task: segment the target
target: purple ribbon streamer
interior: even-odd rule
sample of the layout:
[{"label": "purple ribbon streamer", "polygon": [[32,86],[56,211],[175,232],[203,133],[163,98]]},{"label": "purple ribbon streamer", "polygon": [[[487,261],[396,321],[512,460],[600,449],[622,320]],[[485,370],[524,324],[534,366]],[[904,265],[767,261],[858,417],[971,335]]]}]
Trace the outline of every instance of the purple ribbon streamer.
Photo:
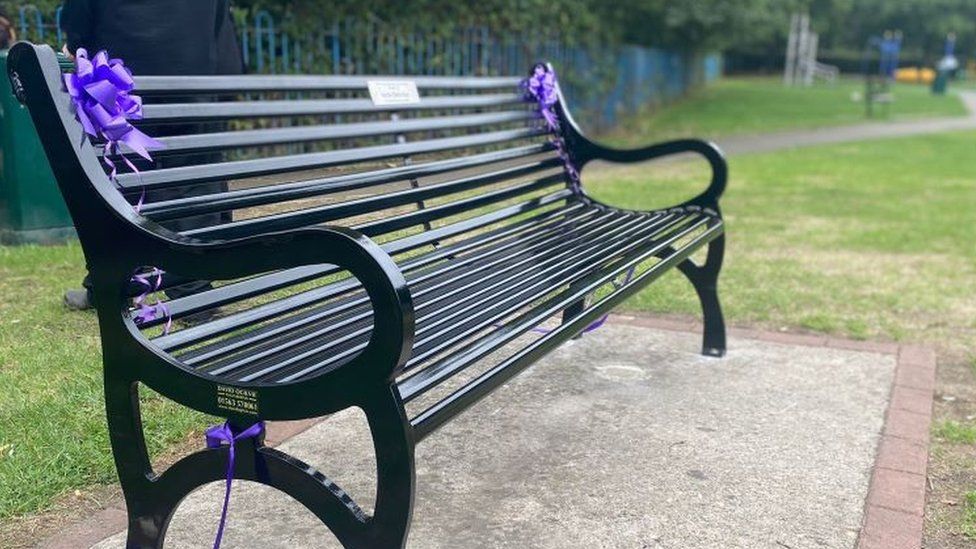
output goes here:
[{"label": "purple ribbon streamer", "polygon": [[144,288],[143,292],[138,295],[133,301],[136,308],[136,313],[134,317],[135,324],[141,324],[163,316],[168,318],[163,330],[164,335],[169,333],[172,323],[172,318],[166,304],[158,299],[153,303],[149,304],[149,294],[157,292],[161,288],[163,271],[154,267],[147,272],[132,275],[131,280]]},{"label": "purple ribbon streamer", "polygon": [[235,441],[258,437],[264,431],[264,421],[259,421],[243,431],[235,434],[228,421],[221,425],[215,425],[208,428],[205,434],[207,447],[213,449],[220,448],[225,442],[228,447],[228,464],[226,476],[225,492],[220,520],[213,547],[213,549],[219,549],[225,528],[228,508],[235,468],[236,457],[235,450]]},{"label": "purple ribbon streamer", "polygon": [[[575,190],[580,190],[580,175],[567,149],[562,135],[558,117],[554,108],[559,99],[557,88],[557,80],[555,72],[546,65],[539,63],[534,66],[532,75],[521,82],[520,86],[526,101],[535,101],[538,105],[538,110],[548,129],[552,135],[550,141],[554,146],[559,157],[563,162],[567,174]],[[608,315],[604,315],[585,328],[582,332],[587,333],[597,329],[606,322]],[[613,285],[618,288],[631,280],[635,270],[632,266],[627,272],[624,281],[618,285],[614,280]],[[533,332],[547,334],[552,330],[542,328],[534,328]]]},{"label": "purple ribbon streamer", "polygon": [[574,188],[578,191],[580,184],[580,175],[565,145],[558,118],[554,108],[558,101],[557,80],[555,72],[546,65],[541,63],[534,66],[532,76],[522,81],[520,86],[527,101],[535,101],[538,105],[538,110],[552,136],[550,140],[564,164],[567,173]]}]

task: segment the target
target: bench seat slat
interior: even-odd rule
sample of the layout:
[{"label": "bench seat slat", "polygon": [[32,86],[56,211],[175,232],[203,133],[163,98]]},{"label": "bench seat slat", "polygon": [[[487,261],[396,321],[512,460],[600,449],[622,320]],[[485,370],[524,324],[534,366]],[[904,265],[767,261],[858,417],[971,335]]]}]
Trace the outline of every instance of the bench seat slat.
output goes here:
[{"label": "bench seat slat", "polygon": [[[442,318],[446,311],[453,310],[459,301],[449,301],[446,307],[439,302],[446,298],[456,297],[459,292],[467,292],[464,301],[485,294],[487,301],[497,300],[508,293],[497,290],[499,278],[503,278],[512,271],[494,270],[489,274],[480,276],[481,272],[476,265],[468,269],[468,273],[449,272],[444,279],[450,284],[436,288],[428,295],[420,291],[415,302],[415,313],[417,317],[417,336],[422,337],[424,333],[437,325],[432,321]],[[335,367],[336,363],[351,352],[359,352],[366,343],[364,336],[357,341],[341,343],[357,343],[357,347],[319,343],[308,345],[301,361],[283,361],[276,357],[265,362],[264,367],[251,367],[241,381],[290,381],[306,375]],[[502,265],[507,262],[524,264],[534,258],[542,259],[558,254],[560,249],[573,246],[577,248],[587,245],[591,253],[599,246],[594,244],[594,231],[589,231],[590,236],[588,241],[570,230],[563,233],[563,238],[568,242],[563,246],[552,246],[537,255],[516,255],[503,258]],[[612,213],[608,218],[620,221],[629,216]]]},{"label": "bench seat slat", "polygon": [[184,103],[145,104],[143,108],[144,117],[139,125],[146,125],[158,122],[169,122],[218,121],[231,119],[327,115],[340,114],[394,112],[433,110],[492,108],[521,104],[525,102],[520,94],[479,94],[474,95],[424,96],[419,103],[395,105],[376,105],[369,99],[331,99],[261,100],[240,102]]},{"label": "bench seat slat", "polygon": [[[547,196],[517,204],[453,224],[389,242],[381,246],[392,255],[400,254],[434,242],[479,229],[498,222],[550,206],[571,196],[571,192],[564,190]],[[237,288],[237,284],[256,284],[250,281],[231,284],[203,293],[172,300],[168,304],[172,318],[179,318],[211,309],[218,303],[229,302],[239,299],[248,292]],[[171,350],[196,343],[201,339],[220,333],[214,329],[229,330],[237,326],[229,319],[218,319],[216,321],[155,338],[153,343],[164,350]],[[259,278],[265,283],[264,291],[271,291],[338,272],[334,266],[307,266],[274,273]],[[579,209],[582,205],[578,202],[541,215],[567,215]],[[151,327],[161,324],[163,319],[147,320],[142,326]],[[260,316],[253,311],[240,314]]]},{"label": "bench seat slat", "polygon": [[[525,263],[518,255],[510,259],[510,268],[500,267],[487,276],[474,276],[450,273],[448,293],[438,292],[427,298],[419,291],[416,302],[417,326],[416,351],[424,342],[441,337],[444,323],[474,308],[474,333],[523,307],[528,295],[537,294],[541,288],[558,287],[592,271],[593,267],[638,247],[643,242],[690,219],[666,214],[650,216],[617,213],[610,216],[611,224],[598,224],[582,235],[570,234],[578,243],[567,242],[567,246],[552,246],[542,253],[530,253],[525,256],[537,264],[527,270],[516,270],[511,263]],[[283,345],[283,355],[270,352],[262,356],[262,362],[244,358],[229,365],[248,366],[244,371],[234,371],[233,377],[240,381],[289,381],[333,368],[364,347],[370,324],[362,319],[358,326],[341,326],[353,330],[332,343],[333,329],[326,324],[311,336],[308,343],[298,347]],[[430,309],[438,300],[454,295],[447,305]],[[469,319],[460,322],[469,331],[461,337],[472,333]],[[448,324],[446,331],[454,331],[454,327]],[[535,272],[546,265],[543,271]]]},{"label": "bench seat slat", "polygon": [[[423,380],[430,379],[436,382],[442,379],[431,377],[441,369],[452,375],[470,366],[477,361],[538,326],[547,319],[622,274],[629,268],[656,256],[663,256],[660,262],[652,266],[590,308],[591,312],[600,313],[599,304],[612,303],[617,296],[625,296],[628,290],[639,288],[642,282],[656,277],[721,232],[722,223],[715,218],[701,219],[684,231],[635,254],[605,270],[596,271],[587,276],[585,284],[576,288],[570,287],[537,305],[517,318],[470,345],[466,351],[452,356],[426,371],[425,376],[414,376],[415,382],[403,382],[399,387],[410,395],[429,388]],[[422,438],[491,391],[531,362],[527,357],[541,348],[549,341],[569,338],[573,333],[567,333],[569,327],[557,327],[512,355],[411,419],[411,423]],[[669,247],[680,238],[703,226],[706,230],[691,243],[678,251]]]},{"label": "bench seat slat", "polygon": [[[462,262],[456,261],[445,263],[443,260],[476,248],[483,253],[495,254],[510,248],[529,231],[541,230],[547,233],[552,229],[572,223],[566,216],[579,208],[573,208],[542,214],[490,231],[477,234],[458,243],[440,247],[434,252],[411,258],[398,264],[410,283],[418,284],[455,268]],[[328,312],[328,306],[323,306],[306,314],[280,322],[207,346],[196,348],[180,355],[181,360],[190,365],[217,358],[250,342],[259,342],[321,320],[323,311]],[[247,327],[259,321],[278,317],[303,307],[312,306],[340,293],[321,288],[278,300],[258,308],[273,309],[261,318],[232,322],[229,329]],[[232,321],[234,316],[252,316],[252,311],[221,318],[218,322]],[[210,331],[198,337],[197,341],[221,334],[222,332]],[[592,216],[596,209],[576,213],[583,219]],[[360,302],[351,306],[368,303],[363,297]],[[349,305],[345,303],[340,308]]]},{"label": "bench seat slat", "polygon": [[[413,354],[405,366],[405,371],[414,370],[432,358],[508,317],[533,298],[561,285],[570,283],[593,267],[614,257],[614,250],[608,250],[609,242],[602,241],[597,243],[590,242],[586,248],[573,248],[551,258],[550,265],[543,271],[529,270],[524,274],[511,274],[496,281],[499,286],[505,287],[504,293],[487,294],[476,301],[469,302],[467,296],[461,307],[455,304],[440,311],[437,318],[433,318],[425,323],[423,333],[415,339]],[[644,230],[655,223],[662,223],[666,220],[643,220],[642,225],[632,221],[625,226],[636,231]],[[619,248],[633,243],[639,236],[631,235],[615,245]]]},{"label": "bench seat slat", "polygon": [[[590,224],[614,214],[604,212],[597,216],[597,210],[592,210],[571,218],[562,217],[547,223],[533,222],[527,226],[532,231],[528,236],[522,232],[510,235],[503,242],[459,256],[469,241],[464,241],[445,254],[443,249],[409,261],[401,267],[407,276],[418,313],[428,308],[434,299],[449,292],[458,284],[481,272],[482,281],[498,276],[497,271],[486,272],[490,268],[510,264],[545,249],[546,245],[564,239],[571,225],[585,222]],[[207,372],[222,374],[271,356],[277,351],[287,350],[307,342],[318,345],[354,321],[349,319],[337,322],[328,317],[329,312],[346,314],[351,311],[364,313],[355,319],[362,329],[369,329],[369,301],[363,296],[337,304],[326,304],[301,318],[284,320],[267,329],[245,334],[233,341],[217,343],[209,348],[196,349],[179,357],[184,363],[191,366],[226,355],[230,351],[236,351],[247,345],[254,346],[259,344],[270,349],[265,355],[258,356],[249,348],[246,356],[239,356],[231,361],[217,361],[215,371],[209,365]],[[418,272],[414,267],[427,263],[432,255],[451,259]],[[295,338],[296,330],[303,330],[304,337]],[[475,236],[472,240],[477,246],[481,238]]]},{"label": "bench seat slat", "polygon": [[[496,286],[494,291],[485,291],[485,298],[481,302],[469,304],[469,296],[451,301],[451,309],[465,304],[460,313],[467,309],[483,313],[490,310],[496,313],[494,317],[482,317],[478,332],[491,327],[493,323],[522,309],[543,289],[543,293],[573,283],[582,278],[593,274],[600,264],[627,253],[635,253],[645,247],[649,236],[638,233],[627,236],[625,240],[608,250],[601,237],[591,238],[570,252],[574,257],[561,256],[555,268],[543,273],[539,279],[519,282],[520,279],[528,278],[532,271],[516,273]],[[277,364],[271,364],[264,370],[253,373],[246,381],[278,382],[292,382],[334,367],[339,358],[330,354],[313,356],[303,367],[293,367],[282,372]],[[457,317],[438,308],[433,314],[418,316],[415,342],[423,340],[444,320]],[[363,340],[358,348],[343,351],[343,358],[353,352],[359,352],[365,344]],[[459,370],[449,370],[450,375],[437,378],[442,381]],[[487,287],[476,285],[475,292]],[[679,217],[675,223],[688,219]],[[587,260],[580,262],[579,258],[587,256]],[[421,371],[430,371],[429,367]]]}]

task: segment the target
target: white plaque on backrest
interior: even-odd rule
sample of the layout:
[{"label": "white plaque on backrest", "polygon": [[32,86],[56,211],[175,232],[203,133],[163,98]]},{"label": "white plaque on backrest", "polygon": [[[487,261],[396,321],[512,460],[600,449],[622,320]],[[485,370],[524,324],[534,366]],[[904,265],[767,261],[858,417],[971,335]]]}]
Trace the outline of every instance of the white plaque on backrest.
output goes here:
[{"label": "white plaque on backrest", "polygon": [[374,104],[378,106],[415,104],[420,102],[420,98],[417,87],[415,82],[408,80],[369,80],[367,83],[371,99]]}]

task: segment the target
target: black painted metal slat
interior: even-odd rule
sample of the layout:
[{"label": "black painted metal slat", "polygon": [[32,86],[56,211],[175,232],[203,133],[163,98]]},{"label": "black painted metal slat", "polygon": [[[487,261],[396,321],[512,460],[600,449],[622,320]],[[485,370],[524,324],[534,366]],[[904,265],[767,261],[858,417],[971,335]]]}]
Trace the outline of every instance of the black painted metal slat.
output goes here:
[{"label": "black painted metal slat", "polygon": [[516,89],[521,79],[517,77],[384,76],[302,75],[227,75],[223,76],[135,76],[135,88],[138,93],[147,95],[160,94],[186,95],[192,93],[208,94],[217,93],[235,93],[261,91],[271,91],[275,92],[298,91],[366,90],[368,81],[413,81],[419,89],[455,89],[459,90]]},{"label": "black painted metal slat", "polygon": [[[440,228],[383,244],[383,248],[391,255],[404,253],[435,241],[451,237],[482,228],[494,223],[551,205],[568,197],[568,191],[562,191],[538,199],[534,199]],[[246,292],[239,291],[234,283],[202,294],[197,294],[169,301],[168,306],[173,319],[213,308],[217,302],[229,302],[242,299]],[[222,318],[209,323],[155,338],[153,343],[163,349],[172,350],[196,343],[205,338],[237,328],[238,324],[245,325],[243,320],[239,323],[229,318]],[[265,284],[264,292],[272,291],[291,285],[338,272],[334,266],[306,266],[261,276]],[[240,315],[258,317],[255,322],[280,314],[280,310],[262,317],[256,309]],[[161,324],[163,319],[149,320],[142,326],[149,327]],[[564,208],[567,214],[579,208],[581,204],[577,203]],[[227,293],[236,293],[232,297]]]},{"label": "black painted metal slat", "polygon": [[[550,169],[561,165],[561,160],[554,158],[501,169],[477,175],[425,186],[371,196],[318,207],[299,210],[302,216],[315,216],[314,223],[321,223],[361,214],[413,203],[418,200],[430,199],[494,184],[511,179],[529,176],[543,170]],[[157,210],[152,217],[161,220],[188,217],[187,213],[178,208],[166,210]],[[214,200],[212,208],[221,208],[220,200]],[[198,208],[190,215],[198,215],[202,208]],[[214,209],[210,211],[222,211],[222,209]]]},{"label": "black painted metal slat", "polygon": [[[517,246],[527,247],[519,252],[537,249],[551,240],[553,231],[563,229],[569,224],[582,222],[596,214],[596,210],[589,210],[567,220],[566,214],[538,216],[527,223],[514,223],[503,230],[470,238],[458,244],[439,248],[437,251],[405,261],[401,266],[411,288],[424,288],[412,295],[415,300],[421,298],[429,289],[424,284],[466,267],[475,262],[480,262],[498,255]],[[213,360],[244,348],[248,348],[279,336],[287,338],[281,344],[287,344],[295,331],[326,320],[333,315],[343,314],[369,304],[368,298],[363,296],[334,305],[327,304],[297,318],[280,321],[267,328],[252,331],[232,339],[219,342],[207,347],[201,347],[180,355],[180,360],[190,366]],[[278,307],[274,316],[282,315],[338,295],[343,291],[356,289],[347,285],[337,291],[314,290],[278,302],[291,301],[291,306],[284,308]],[[529,230],[533,233],[530,238],[524,238]],[[461,259],[456,256],[470,252]]]},{"label": "black painted metal slat", "polygon": [[[284,361],[274,361],[262,369],[251,373],[240,381],[288,382],[335,367],[338,361],[345,357],[360,352],[367,342],[364,336],[356,347],[333,349],[327,345],[325,350],[315,349],[301,358],[314,359],[304,364]],[[510,268],[485,277],[477,277],[450,291],[454,296],[463,292],[464,303],[471,303],[470,299],[487,293],[482,302],[508,298],[509,293],[505,291],[493,293],[489,290],[497,288],[519,274],[511,274]],[[557,246],[535,256],[545,263],[558,260],[564,265],[568,260],[567,253],[577,258],[583,255],[599,256],[606,252],[600,249],[603,242],[591,237],[587,239],[579,235],[572,235],[571,242],[577,245],[565,250]],[[439,325],[447,312],[455,309],[451,307],[437,309],[436,304],[446,295],[442,293],[434,299],[421,302],[415,309],[417,316],[417,328],[416,337],[422,338],[432,329]],[[626,218],[626,216],[618,216],[618,221]]]},{"label": "black painted metal slat", "polygon": [[[456,289],[461,296],[446,307],[428,312],[424,310],[437,303],[430,301],[426,302],[418,309],[416,341],[420,343],[438,338],[445,330],[430,333],[439,326],[469,311],[496,311],[495,315],[487,319],[481,318],[481,329],[494,321],[509,315],[524,305],[524,296],[571,282],[574,272],[578,277],[588,272],[588,267],[606,260],[616,254],[624,246],[624,250],[632,249],[640,242],[649,238],[647,234],[631,234],[627,241],[621,244],[608,246],[614,239],[596,238],[592,231],[588,231],[591,237],[580,242],[578,237],[573,238],[579,245],[566,250],[552,249],[552,254],[546,253],[539,254],[540,265],[554,264],[549,268],[523,276],[524,273],[503,271],[487,278],[470,282]],[[281,367],[277,363],[253,374],[252,380],[289,382],[334,367],[339,357],[328,355],[298,370],[268,379],[264,377],[279,371]],[[643,226],[658,224],[662,219],[639,216],[618,215],[617,221],[631,220],[615,230],[607,231],[611,235],[626,228],[636,229]],[[364,339],[356,349],[343,349],[342,356],[348,356],[350,351],[359,352],[365,345]],[[406,367],[417,364],[416,358],[411,358]],[[499,307],[503,307],[501,314],[497,314]],[[490,291],[499,287],[506,290]]]},{"label": "black painted metal slat", "polygon": [[434,139],[403,144],[382,145],[323,152],[267,157],[161,169],[136,173],[120,174],[116,182],[123,188],[149,189],[167,186],[179,186],[197,183],[273,174],[347,164],[394,157],[431,153],[464,148],[490,145],[547,135],[544,130],[528,128],[488,132],[475,135]]},{"label": "black painted metal slat", "polygon": [[282,117],[383,112],[500,107],[525,103],[520,94],[479,94],[475,95],[422,96],[420,103],[395,105],[376,105],[369,99],[346,99],[262,100],[231,102],[146,104],[143,108],[144,119],[141,123],[164,122],[214,121],[241,118]]},{"label": "black painted metal slat", "polygon": [[[448,217],[534,192],[564,181],[564,174],[559,173],[522,184],[429,208],[357,225],[353,227],[368,236],[380,235]],[[258,233],[293,229],[327,222],[333,219],[327,210],[323,212],[320,208],[310,208],[303,210],[267,216],[182,232],[187,236],[214,238],[236,238]],[[572,191],[567,191],[565,197],[572,196]]]},{"label": "black painted metal slat", "polygon": [[[466,287],[484,285],[514,268],[506,264],[524,264],[526,258],[543,258],[556,252],[563,244],[556,246],[546,246],[566,237],[567,224],[583,223],[580,227],[573,227],[574,231],[595,224],[613,214],[605,213],[594,219],[586,221],[596,211],[592,211],[587,215],[582,215],[567,223],[560,223],[548,228],[540,226],[540,233],[529,239],[516,238],[503,245],[487,250],[479,250],[465,257],[448,261],[417,276],[408,277],[418,321],[431,316],[427,311],[430,307],[437,304],[452,288],[444,284],[466,281]],[[329,352],[340,345],[331,339],[333,333],[349,327],[358,322],[361,326],[356,336],[368,335],[370,326],[365,323],[371,316],[367,298],[361,297],[336,306],[326,307],[311,320],[325,320],[322,326],[297,336],[292,333],[268,346],[268,352],[258,355],[249,346],[247,356],[217,364],[215,370],[208,364],[207,372],[217,375],[223,375],[230,371],[289,350],[310,341],[312,354]],[[360,315],[337,321],[325,317],[331,314],[342,315],[352,311],[359,307]],[[259,343],[268,338],[248,335],[244,338],[250,343]],[[180,358],[190,366],[202,361],[200,355],[194,355],[193,359]],[[472,276],[502,265],[506,267],[491,271],[471,281]],[[306,324],[306,322],[285,323],[293,330]],[[287,363],[275,361],[275,369],[286,367]],[[220,354],[211,352],[202,359],[210,359]],[[513,248],[519,248],[513,253],[505,253]],[[274,331],[285,333],[279,326]],[[573,239],[578,240],[582,235],[574,235]],[[612,226],[604,225],[603,230]]]},{"label": "black painted metal slat", "polygon": [[[157,138],[165,147],[152,152],[154,156],[197,153],[217,150],[308,142],[387,135],[402,133],[470,128],[484,128],[506,123],[528,122],[534,118],[534,113],[527,111],[504,111],[500,112],[460,115],[445,117],[432,117],[338,124],[314,125],[190,134]],[[123,153],[131,154],[131,150],[123,146]],[[103,149],[98,149],[97,154],[102,157]]]},{"label": "black painted metal slat", "polygon": [[143,206],[141,213],[155,219],[175,218],[175,211],[184,216],[197,215],[263,205],[352,190],[399,181],[431,176],[481,167],[491,163],[520,159],[552,150],[549,144],[538,144],[449,159],[342,175],[234,190],[213,194],[148,203]]}]

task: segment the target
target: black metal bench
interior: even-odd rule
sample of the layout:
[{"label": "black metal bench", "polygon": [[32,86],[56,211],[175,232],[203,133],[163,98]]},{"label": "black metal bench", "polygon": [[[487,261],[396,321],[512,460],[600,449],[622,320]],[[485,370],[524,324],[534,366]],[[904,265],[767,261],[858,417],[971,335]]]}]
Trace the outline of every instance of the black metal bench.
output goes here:
[{"label": "black metal bench", "polygon": [[[726,338],[715,287],[725,246],[718,203],[728,171],[720,151],[706,142],[684,139],[624,152],[593,143],[580,132],[561,101],[556,105],[568,154],[578,168],[591,161],[636,162],[686,152],[702,154],[712,167],[712,180],[703,194],[672,208],[649,212],[618,209],[596,201],[571,180],[532,104],[525,102],[515,77],[399,77],[416,83],[422,93],[420,103],[378,107],[365,95],[367,76],[136,77],[137,90],[146,100],[145,119],[137,125],[151,135],[168,125],[165,149],[152,153],[159,162],[110,180],[101,160],[102,148],[86,139],[69,105],[56,55],[49,47],[19,44],[10,51],[10,78],[19,97],[29,108],[73,218],[92,276],[103,350],[106,405],[112,448],[129,512],[129,546],[160,547],[173,510],[190,490],[225,476],[227,447],[193,452],[160,475],[153,472],[140,425],[139,383],[192,409],[227,418],[238,430],[256,421],[317,417],[355,406],[364,410],[376,449],[378,480],[375,512],[369,517],[328,478],[291,456],[264,446],[261,438],[239,441],[234,476],[278,487],[315,513],[346,547],[402,547],[407,536],[413,500],[415,444],[674,266],[692,281],[704,309],[704,354],[722,356]],[[213,289],[167,301],[168,314],[138,322],[134,315],[132,275],[154,267],[167,272],[158,291],[191,280],[213,281]],[[133,207],[145,191],[229,180],[223,191],[145,203],[138,214]],[[172,223],[186,218],[211,219],[219,212],[218,223],[178,232]],[[699,265],[689,257],[707,244],[707,258]],[[173,136],[178,125],[199,133]]]}]

